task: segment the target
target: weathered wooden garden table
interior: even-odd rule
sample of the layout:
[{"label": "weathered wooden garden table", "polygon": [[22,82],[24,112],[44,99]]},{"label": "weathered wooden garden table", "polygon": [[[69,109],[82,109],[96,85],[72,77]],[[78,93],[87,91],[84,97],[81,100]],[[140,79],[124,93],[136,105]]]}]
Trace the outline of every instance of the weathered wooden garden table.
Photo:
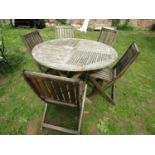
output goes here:
[{"label": "weathered wooden garden table", "polygon": [[[32,53],[33,58],[40,64],[48,68],[50,68],[58,71],[61,73],[61,71],[74,72],[74,78],[77,78],[86,72],[100,69],[104,68],[112,64],[117,58],[117,53],[114,48],[102,43],[94,41],[83,39],[68,38],[66,39],[59,39],[47,41],[39,44],[33,48]],[[86,100],[88,103],[92,103],[91,102],[87,97]]]},{"label": "weathered wooden garden table", "polygon": [[117,58],[117,53],[114,48],[111,47],[105,44],[95,41],[83,39],[69,38],[66,39],[59,39],[47,41],[39,44],[33,48],[32,53],[33,58],[40,64],[48,68],[54,69],[60,71],[83,72],[90,71],[91,71],[104,68],[112,64]]}]

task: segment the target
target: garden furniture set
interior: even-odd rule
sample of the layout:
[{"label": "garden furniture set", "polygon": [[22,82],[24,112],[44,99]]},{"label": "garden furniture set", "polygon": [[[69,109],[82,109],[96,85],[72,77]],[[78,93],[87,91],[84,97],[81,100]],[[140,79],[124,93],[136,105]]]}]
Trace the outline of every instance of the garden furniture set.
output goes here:
[{"label": "garden furniture set", "polygon": [[[42,127],[53,129],[73,134],[80,134],[81,122],[84,109],[84,103],[87,98],[92,95],[99,93],[105,97],[111,104],[115,105],[115,83],[123,74],[134,61],[139,54],[140,53],[135,43],[132,43],[124,54],[118,62],[113,67],[109,67],[117,60],[117,54],[116,50],[112,47],[117,31],[115,30],[104,28],[101,29],[99,37],[97,41],[95,41],[84,39],[74,38],[74,30],[72,26],[56,26],[55,30],[57,39],[47,41],[43,41],[38,31],[32,32],[23,36],[23,40],[26,46],[37,65],[42,73],[31,72],[24,70],[23,73],[24,78],[33,90],[45,103],[45,108],[42,121]],[[45,118],[47,107],[52,103],[65,106],[69,106],[77,109],[79,113],[78,123],[77,126],[77,130],[68,129],[50,124],[45,123]],[[112,87],[111,95],[109,95],[105,92],[108,87]],[[86,93],[87,89],[87,85],[93,88],[90,94]]]}]

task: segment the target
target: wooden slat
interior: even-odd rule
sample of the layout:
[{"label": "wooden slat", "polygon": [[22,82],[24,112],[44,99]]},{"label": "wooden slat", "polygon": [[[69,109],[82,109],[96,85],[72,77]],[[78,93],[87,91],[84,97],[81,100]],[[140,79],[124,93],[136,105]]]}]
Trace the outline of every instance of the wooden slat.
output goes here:
[{"label": "wooden slat", "polygon": [[141,52],[139,52],[137,47],[135,43],[132,43],[124,54],[118,62],[113,68],[116,69],[116,76],[118,76],[122,74],[126,69],[127,71],[127,69],[134,61],[139,54]]},{"label": "wooden slat", "polygon": [[65,102],[71,103],[70,102],[70,98],[68,92],[67,84],[68,83],[64,82],[61,81],[60,83],[62,92],[64,96]]},{"label": "wooden slat", "polygon": [[45,90],[43,84],[42,86],[42,81],[41,80],[36,78],[36,84],[37,82],[36,86],[37,84],[40,89],[41,95],[41,96],[45,96],[43,97],[47,96],[47,93],[43,90]]},{"label": "wooden slat", "polygon": [[49,92],[50,90],[51,98],[54,100],[58,100],[58,98],[52,85],[50,80],[48,78],[46,81],[46,85],[47,85]]},{"label": "wooden slat", "polygon": [[51,91],[50,91],[48,86],[46,82],[48,80],[46,79],[44,80],[42,80],[42,84],[45,90],[44,91],[46,92],[46,96],[49,97],[51,97]]},{"label": "wooden slat", "polygon": [[79,107],[80,103],[80,86],[78,82],[77,85],[75,88],[75,93],[76,99],[76,103]]},{"label": "wooden slat", "polygon": [[106,28],[102,28],[98,38],[98,41],[106,44],[112,46],[113,43],[117,32],[118,31]]},{"label": "wooden slat", "polygon": [[52,83],[56,93],[59,98],[59,100],[64,101],[64,98],[61,91],[59,84],[59,82],[55,80],[52,80]]},{"label": "wooden slat", "polygon": [[74,38],[74,31],[72,26],[56,26],[55,30],[56,28],[55,33],[56,31],[56,37],[61,39],[64,38]]},{"label": "wooden slat", "polygon": [[71,83],[68,83],[68,87],[69,89],[68,93],[70,94],[70,98],[72,103],[76,103],[76,98],[75,89],[75,85]]},{"label": "wooden slat", "polygon": [[78,134],[78,131],[69,129],[62,127],[57,126],[45,123],[43,123],[43,127],[46,128],[47,128],[59,131],[72,134],[76,134],[74,135]]},{"label": "wooden slat", "polygon": [[89,76],[97,79],[101,79],[106,81],[110,81],[114,79],[113,78],[112,69],[108,68],[105,68],[103,69],[92,73],[91,72]]},{"label": "wooden slat", "polygon": [[74,104],[71,103],[58,100],[50,99],[52,98],[45,98],[47,97],[44,98],[46,102],[55,104],[68,106],[71,107],[78,107],[76,106],[78,105]]},{"label": "wooden slat", "polygon": [[42,42],[43,42],[43,40],[40,35],[38,31],[33,31],[35,32],[32,32],[22,36],[24,42],[26,46],[29,51],[30,52],[31,52],[33,47],[38,44]]},{"label": "wooden slat", "polygon": [[38,79],[37,78],[37,82],[40,87],[40,88],[42,92],[42,95],[43,93],[45,97],[49,97],[50,95],[47,90],[47,89],[44,84],[42,80]]},{"label": "wooden slat", "polygon": [[37,78],[42,80],[46,78],[50,79],[48,80],[53,79],[63,81],[75,83],[75,82],[79,82],[78,81],[77,79],[73,79],[65,77],[57,76],[49,74],[41,73],[26,71],[24,72],[26,72],[26,76],[29,77],[37,77]]},{"label": "wooden slat", "polygon": [[24,75],[24,77],[27,82],[38,96],[39,96],[41,95],[41,91],[40,87],[36,84],[35,79],[31,79],[27,77]]},{"label": "wooden slat", "polygon": [[85,101],[86,97],[87,85],[85,85],[83,95],[81,108],[79,109],[81,109],[80,112],[79,120],[78,127],[78,134],[80,134],[81,127],[82,119],[83,114],[84,110]]}]

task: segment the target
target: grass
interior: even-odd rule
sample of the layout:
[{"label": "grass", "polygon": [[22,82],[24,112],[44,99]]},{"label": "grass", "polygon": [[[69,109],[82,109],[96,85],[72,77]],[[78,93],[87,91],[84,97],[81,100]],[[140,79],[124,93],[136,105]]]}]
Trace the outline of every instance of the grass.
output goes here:
[{"label": "grass", "polygon": [[[143,31],[119,31],[114,44],[114,48],[117,50],[119,57],[123,54],[130,44],[134,41],[136,42],[141,52],[141,54],[136,61],[124,75],[116,84],[116,100],[117,104],[115,107],[110,105],[100,94],[91,98],[93,104],[86,104],[82,127],[81,130],[81,134],[155,134],[155,68],[154,70],[155,62],[155,32]],[[0,25],[3,29],[5,37],[4,37],[6,46],[8,59],[12,65],[13,70],[8,70],[7,74],[0,74],[0,134],[64,134],[59,132],[46,130],[40,130],[41,116],[42,118],[44,104],[36,96],[25,82],[21,74],[23,68],[34,71],[38,71],[36,66],[25,47],[20,37],[20,36],[33,30],[34,29],[18,28],[12,28],[8,25]],[[56,106],[52,106],[49,111],[47,121],[53,121],[59,123],[63,123],[64,126],[70,126],[73,122],[69,119],[74,117],[73,113],[69,110],[65,109],[60,109]],[[50,28],[44,28],[46,29],[39,30],[44,40],[54,39],[54,31]],[[92,32],[84,33],[76,32],[76,37],[96,40],[99,32]],[[62,113],[63,110],[64,114],[60,115],[60,119],[53,119],[58,113]],[[64,117],[66,112],[68,114],[68,118]]]}]

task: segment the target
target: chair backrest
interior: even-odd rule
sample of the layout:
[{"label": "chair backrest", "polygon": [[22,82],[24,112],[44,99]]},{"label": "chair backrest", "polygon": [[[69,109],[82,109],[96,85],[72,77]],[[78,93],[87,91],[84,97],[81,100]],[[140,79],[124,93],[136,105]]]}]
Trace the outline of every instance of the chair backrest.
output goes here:
[{"label": "chair backrest", "polygon": [[134,43],[132,43],[124,54],[114,67],[113,67],[116,72],[115,72],[116,74],[116,78],[122,75],[134,61],[136,58],[140,53],[138,50],[137,45]]},{"label": "chair backrest", "polygon": [[56,38],[60,39],[67,38],[74,38],[74,31],[73,26],[56,26],[55,28]]},{"label": "chair backrest", "polygon": [[38,31],[33,31],[35,32],[32,32],[22,36],[22,38],[26,46],[29,51],[30,52],[31,52],[34,46],[42,42],[43,42],[43,40],[41,36]]},{"label": "chair backrest", "polygon": [[98,40],[98,41],[106,44],[110,46],[112,46],[113,43],[117,32],[117,30],[105,28],[102,27],[102,28],[99,35]]},{"label": "chair backrest", "polygon": [[38,96],[43,100],[48,103],[62,104],[65,105],[73,107],[77,107],[80,106],[80,84],[79,80],[72,79],[58,76],[40,73],[33,72],[27,71],[23,71],[23,75],[25,79],[27,82]]}]

